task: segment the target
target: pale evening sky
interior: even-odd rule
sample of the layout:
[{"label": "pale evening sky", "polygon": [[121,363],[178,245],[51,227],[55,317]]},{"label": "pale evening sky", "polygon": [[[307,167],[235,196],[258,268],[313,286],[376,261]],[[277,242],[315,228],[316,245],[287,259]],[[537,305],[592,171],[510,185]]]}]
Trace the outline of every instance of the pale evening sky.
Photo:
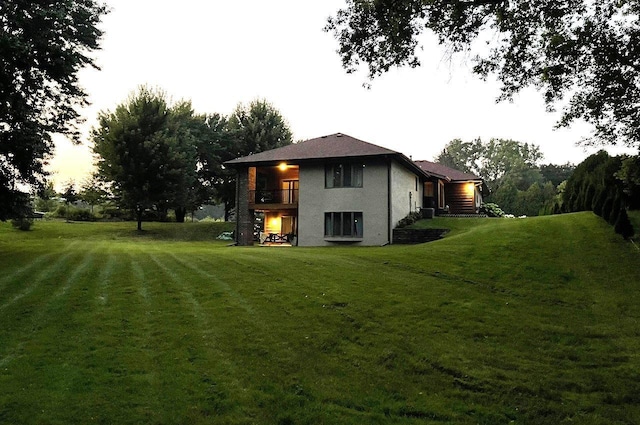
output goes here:
[{"label": "pale evening sky", "polygon": [[[83,145],[74,147],[64,138],[56,137],[56,153],[49,167],[57,188],[70,179],[79,184],[93,169],[89,133],[100,110],[112,110],[141,84],[159,87],[175,99],[190,99],[196,112],[230,114],[238,103],[263,98],[273,104],[288,122],[296,141],[339,132],[401,152],[416,159],[432,160],[451,139],[508,138],[540,145],[546,163],[578,163],[598,148],[583,149],[574,143],[589,135],[589,126],[577,123],[570,129],[552,130],[558,115],[546,112],[541,95],[532,89],[519,94],[512,103],[495,103],[499,86],[494,81],[484,82],[471,74],[472,62],[461,55],[448,60],[442,47],[437,46],[431,37],[425,35],[420,67],[397,69],[373,81],[371,90],[364,89],[365,73],[348,75],[342,67],[333,35],[322,31],[327,18],[344,5],[343,0],[308,2],[289,0],[238,0],[231,2],[199,0],[106,0],[112,12],[104,18],[101,28],[105,31],[100,50],[94,53],[100,71],[90,69],[81,71],[79,80],[88,93],[91,106],[83,109]],[[609,149],[614,154],[622,151]]]}]

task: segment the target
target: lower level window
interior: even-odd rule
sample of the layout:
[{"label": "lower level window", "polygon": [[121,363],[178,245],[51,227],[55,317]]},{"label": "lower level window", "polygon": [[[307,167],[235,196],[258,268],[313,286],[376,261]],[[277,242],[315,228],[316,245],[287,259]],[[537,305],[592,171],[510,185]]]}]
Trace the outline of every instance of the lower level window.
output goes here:
[{"label": "lower level window", "polygon": [[325,236],[332,237],[345,237],[362,238],[363,234],[363,225],[362,212],[329,212],[325,214]]}]

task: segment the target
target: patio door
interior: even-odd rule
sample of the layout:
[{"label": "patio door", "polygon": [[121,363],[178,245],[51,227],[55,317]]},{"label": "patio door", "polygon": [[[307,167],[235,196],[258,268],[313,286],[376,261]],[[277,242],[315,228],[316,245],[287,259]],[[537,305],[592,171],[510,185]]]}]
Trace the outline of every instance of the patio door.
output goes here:
[{"label": "patio door", "polygon": [[298,194],[299,182],[298,180],[283,180],[282,183],[282,203],[287,204],[293,204],[297,203],[298,199],[297,198]]},{"label": "patio door", "polygon": [[294,234],[295,232],[295,217],[293,216],[282,216],[281,219],[281,234],[285,235],[290,234]]}]

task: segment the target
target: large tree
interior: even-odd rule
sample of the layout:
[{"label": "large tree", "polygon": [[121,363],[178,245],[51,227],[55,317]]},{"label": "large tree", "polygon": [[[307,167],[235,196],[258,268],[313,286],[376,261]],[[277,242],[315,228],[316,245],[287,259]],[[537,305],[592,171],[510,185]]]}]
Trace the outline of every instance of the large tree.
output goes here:
[{"label": "large tree", "polygon": [[565,126],[577,119],[582,119],[594,125],[593,142],[608,144],[623,143],[640,149],[640,2],[631,0],[347,0],[347,7],[329,19],[326,30],[333,32],[339,43],[339,53],[346,71],[353,72],[362,63],[367,64],[369,77],[373,78],[397,66],[418,66],[420,62],[417,52],[420,34],[426,30],[434,31],[440,44],[446,45],[450,52],[464,52],[475,55],[474,72],[484,78],[494,73],[502,84],[500,99],[509,99],[524,87],[533,86],[542,91],[549,109],[559,104],[565,109],[558,125]]},{"label": "large tree", "polygon": [[[541,171],[539,164],[543,157],[537,145],[520,142],[508,139],[491,139],[485,143],[479,138],[469,142],[455,139],[448,143],[435,159],[438,162],[457,169],[475,174],[483,178],[491,192],[483,195],[485,201],[499,204],[505,212],[521,215],[537,215],[544,206],[552,202],[556,195],[556,185],[546,179]],[[543,167],[548,169],[551,165]]]},{"label": "large tree", "polygon": [[181,102],[172,108],[167,104],[166,96],[163,92],[142,87],[112,112],[100,112],[98,127],[93,129],[94,152],[97,156],[98,175],[105,181],[111,183],[111,189],[120,205],[135,210],[138,223],[138,231],[142,229],[142,219],[144,210],[155,210],[161,214],[169,208],[183,207],[188,201],[188,196],[192,187],[195,183],[196,167],[196,147],[188,126],[182,124],[194,115],[189,102]]},{"label": "large tree", "polygon": [[215,202],[223,197],[218,191],[222,186],[228,173],[223,166],[223,162],[234,158],[233,147],[233,140],[227,125],[227,117],[217,113],[196,115],[191,121],[191,130],[196,142],[197,154],[196,175],[198,183],[194,190],[190,212],[204,204]]},{"label": "large tree", "polygon": [[[278,110],[270,103],[265,100],[258,99],[253,101],[248,105],[239,104],[228,119],[229,143],[224,152],[224,161],[261,152],[292,144],[292,133],[287,123]],[[235,207],[235,173],[231,170],[225,170],[217,186],[219,198],[225,205],[225,218],[228,218],[230,208]]]},{"label": "large tree", "polygon": [[512,184],[518,186],[520,190],[525,190],[533,183],[539,180],[541,176],[538,167],[538,163],[543,157],[538,145],[520,142],[509,139],[497,139],[493,138],[484,143],[480,138],[467,142],[458,139],[451,140],[434,160],[440,163],[456,169],[474,174],[483,178],[491,190],[496,189],[507,175],[510,179]]},{"label": "large tree", "polygon": [[86,94],[78,82],[77,71],[86,66],[95,66],[90,53],[99,47],[99,41],[102,34],[97,26],[106,11],[105,6],[93,0],[32,1],[23,0],[3,0],[0,4],[0,220],[23,214],[30,198],[24,193],[25,188],[42,185],[45,177],[43,166],[53,147],[51,134],[56,133],[66,134],[77,143],[79,136],[77,125],[79,121],[78,106],[86,105]]}]

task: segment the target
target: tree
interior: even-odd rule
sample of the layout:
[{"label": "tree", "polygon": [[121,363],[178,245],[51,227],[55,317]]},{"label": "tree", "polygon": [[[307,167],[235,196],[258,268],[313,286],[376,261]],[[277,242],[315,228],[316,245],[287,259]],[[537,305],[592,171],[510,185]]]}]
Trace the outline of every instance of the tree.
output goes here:
[{"label": "tree", "polygon": [[436,158],[436,162],[455,169],[468,173],[479,175],[480,169],[480,162],[483,150],[483,146],[480,137],[470,142],[466,142],[459,139],[454,139],[450,141]]},{"label": "tree", "polygon": [[192,121],[191,131],[195,138],[197,153],[196,175],[198,183],[193,197],[194,201],[190,209],[192,213],[201,205],[224,197],[217,191],[222,187],[229,172],[223,167],[223,162],[234,158],[233,140],[227,125],[227,118],[217,113],[196,116]]},{"label": "tree", "polygon": [[48,181],[45,185],[40,188],[35,199],[35,207],[36,211],[44,212],[48,212],[52,211],[56,208],[57,202],[57,194],[55,190],[52,182]]},{"label": "tree", "polygon": [[628,157],[624,156],[622,160],[622,165],[619,171],[615,174],[617,178],[623,182],[624,186],[624,190],[627,195],[629,209],[640,209],[640,155],[638,156],[632,156]]},{"label": "tree", "polygon": [[94,210],[94,206],[100,204],[106,200],[108,195],[107,191],[103,187],[104,183],[100,181],[98,176],[95,174],[88,179],[84,181],[79,194],[79,198],[85,202],[90,205],[92,214]]},{"label": "tree", "polygon": [[626,208],[622,207],[619,213],[616,221],[614,227],[615,232],[623,236],[624,239],[628,239],[634,235],[634,229],[628,217],[627,213]]},{"label": "tree", "polygon": [[77,125],[80,120],[76,107],[86,105],[86,94],[78,82],[78,71],[86,66],[96,66],[88,54],[99,48],[99,41],[102,33],[97,27],[102,15],[106,14],[106,7],[93,0],[64,0],[53,2],[36,2],[24,0],[4,0],[0,8],[0,110],[0,220],[22,215],[28,208],[29,197],[20,187],[35,187],[44,185],[45,172],[42,165],[53,150],[52,133],[67,134],[75,143],[80,139]]},{"label": "tree", "polygon": [[640,148],[640,65],[637,59],[640,54],[640,2],[625,0],[560,0],[554,1],[508,0],[347,0],[347,7],[329,19],[325,30],[333,33],[339,44],[338,53],[347,72],[354,72],[362,62],[367,65],[369,78],[373,79],[393,67],[404,66],[416,67],[421,64],[416,52],[419,45],[418,38],[426,29],[435,33],[440,44],[446,45],[450,52],[475,53],[473,72],[484,78],[494,73],[502,84],[500,100],[510,99],[525,86],[533,86],[542,92],[549,109],[560,103],[566,104],[558,126],[567,126],[575,119],[582,119],[594,125],[593,142],[608,144],[622,143]]},{"label": "tree", "polygon": [[508,139],[490,139],[487,143],[478,138],[471,142],[464,142],[459,139],[455,139],[448,143],[437,157],[435,161],[459,170],[471,173],[483,178],[491,190],[497,189],[505,176],[511,175],[513,183],[522,186],[521,190],[525,190],[533,183],[541,180],[538,170],[532,173],[528,172],[535,169],[543,156],[538,146],[533,144],[524,143]]},{"label": "tree", "polygon": [[568,162],[562,165],[550,164],[545,164],[540,166],[539,168],[544,180],[549,181],[556,187],[561,183],[569,178],[575,169],[575,165]]},{"label": "tree", "polygon": [[196,167],[196,153],[195,144],[188,128],[180,124],[185,117],[189,117],[190,103],[182,102],[172,109],[168,106],[165,93],[145,87],[141,87],[113,112],[100,112],[99,117],[99,126],[91,131],[97,162],[98,174],[102,180],[111,184],[111,189],[120,205],[135,210],[138,224],[138,230],[142,230],[142,219],[144,210],[154,210],[163,215],[169,207],[179,205],[186,202],[186,193],[194,183]]},{"label": "tree", "polygon": [[197,128],[204,124],[203,118],[195,115],[191,102],[181,101],[169,110],[168,129],[167,135],[170,139],[174,149],[168,160],[173,161],[167,165],[175,167],[174,183],[167,188],[167,206],[174,209],[177,222],[184,222],[187,210],[193,211],[199,206],[197,197],[198,191],[198,182],[196,177],[197,147]]},{"label": "tree", "polygon": [[[258,99],[253,101],[247,106],[239,104],[229,118],[228,123],[228,129],[230,133],[230,142],[225,154],[224,161],[269,150],[288,145],[292,143],[292,134],[288,125],[278,110],[271,104],[265,100]],[[225,203],[225,219],[227,219],[230,209],[235,206],[235,172],[226,170],[217,188],[220,200]]]},{"label": "tree", "polygon": [[[574,171],[567,181],[565,190],[563,194],[563,204],[566,212],[592,210],[602,202],[602,215],[617,214],[606,202],[608,197],[620,193],[624,195],[622,181],[615,177],[622,166],[622,157],[610,157],[606,151],[601,151],[588,157],[581,163],[577,165]],[[603,190],[607,195],[600,195]],[[611,220],[613,224],[616,220]]]},{"label": "tree", "polygon": [[71,205],[78,201],[79,198],[75,186],[75,182],[72,180],[68,180],[65,185],[62,193],[61,194],[62,198],[65,200],[66,208],[65,214],[67,223],[70,221],[70,215]]}]

